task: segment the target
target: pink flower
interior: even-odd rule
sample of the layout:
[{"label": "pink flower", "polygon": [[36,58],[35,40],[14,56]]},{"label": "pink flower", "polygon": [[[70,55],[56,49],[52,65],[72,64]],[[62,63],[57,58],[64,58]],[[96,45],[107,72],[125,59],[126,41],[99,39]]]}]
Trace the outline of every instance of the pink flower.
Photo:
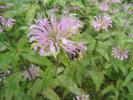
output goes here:
[{"label": "pink flower", "polygon": [[76,96],[76,100],[89,100],[89,95],[83,95],[81,96]]},{"label": "pink flower", "polygon": [[0,23],[3,25],[5,25],[6,21],[4,17],[2,16],[0,16]]},{"label": "pink flower", "polygon": [[65,39],[66,38],[62,38],[62,43],[63,41],[62,45],[63,43],[62,47],[68,54],[70,59],[73,59],[79,55],[77,55],[79,52],[83,54],[80,55],[83,55],[84,51],[85,53],[86,47],[82,44],[84,43],[79,43]]},{"label": "pink flower", "polygon": [[100,4],[100,7],[99,7],[101,11],[107,11],[109,8],[108,4],[104,3]]},{"label": "pink flower", "polygon": [[11,27],[14,23],[15,20],[11,18],[8,18],[6,21],[5,26],[7,27]]},{"label": "pink flower", "polygon": [[40,68],[32,64],[33,65],[29,65],[31,66],[26,70],[24,72],[24,78],[31,81],[32,80],[33,80],[39,76]]},{"label": "pink flower", "polygon": [[15,20],[11,18],[8,18],[7,20],[2,16],[0,16],[0,21],[1,25],[2,25],[8,28],[9,27],[11,27],[14,23]]},{"label": "pink flower", "polygon": [[119,10],[117,9],[112,9],[112,14],[115,14],[119,12]]},{"label": "pink flower", "polygon": [[[41,56],[52,55],[56,56],[60,51],[61,47],[62,48],[66,50],[66,52],[68,52],[66,48],[66,43],[64,46],[64,39],[68,40],[71,36],[72,37],[79,32],[79,29],[82,25],[80,21],[76,18],[68,15],[63,15],[60,21],[57,20],[55,15],[56,14],[52,13],[50,18],[50,22],[47,18],[43,19],[36,20],[35,24],[31,25],[31,27],[29,29],[29,33],[28,35],[31,43],[32,41],[33,45],[33,47],[34,51],[38,51],[38,49]],[[71,47],[73,45],[75,49],[77,45],[79,44],[75,45],[75,43],[71,43]]]},{"label": "pink flower", "polygon": [[112,21],[110,17],[109,16],[105,16],[101,17],[103,16],[99,16],[95,18],[96,19],[92,21],[91,24],[95,29],[97,31],[99,31],[100,29],[104,29],[102,30],[108,31],[108,27],[112,27]]},{"label": "pink flower", "polygon": [[106,2],[110,4],[113,3],[120,3],[122,1],[120,0],[106,0]]},{"label": "pink flower", "polygon": [[118,59],[121,60],[128,59],[128,51],[123,49],[118,46],[119,47],[114,47],[112,50],[112,55],[115,56],[113,57]]}]

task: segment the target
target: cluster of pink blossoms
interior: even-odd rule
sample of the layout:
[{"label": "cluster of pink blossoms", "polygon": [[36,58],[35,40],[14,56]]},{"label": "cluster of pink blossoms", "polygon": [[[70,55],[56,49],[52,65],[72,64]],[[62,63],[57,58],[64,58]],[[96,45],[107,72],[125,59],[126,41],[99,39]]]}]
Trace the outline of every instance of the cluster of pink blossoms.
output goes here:
[{"label": "cluster of pink blossoms", "polygon": [[11,27],[14,23],[15,20],[11,18],[6,19],[2,16],[0,16],[0,32],[4,31],[2,29],[3,26],[7,28]]},{"label": "cluster of pink blossoms", "polygon": [[121,60],[128,59],[128,50],[123,50],[125,49],[120,48],[120,46],[116,47],[112,49],[112,55],[115,56],[113,57],[118,59]]},{"label": "cluster of pink blossoms", "polygon": [[83,95],[81,96],[76,96],[76,100],[89,100],[89,95]]},{"label": "cluster of pink blossoms", "polygon": [[101,17],[103,16],[99,16],[95,18],[91,23],[92,27],[93,26],[96,31],[99,31],[100,29],[104,29],[102,30],[108,31],[108,27],[112,27],[112,21],[110,17],[109,16],[105,16]]},{"label": "cluster of pink blossoms", "polygon": [[101,11],[108,11],[109,7],[110,6],[106,3],[104,3],[100,4],[100,7],[99,7]]},{"label": "cluster of pink blossoms", "polygon": [[76,18],[67,14],[64,14],[61,19],[62,20],[58,21],[54,13],[51,13],[50,20],[46,18],[44,19],[39,19],[35,21],[35,24],[31,25],[29,29],[29,33],[28,36],[30,40],[33,44],[32,45],[34,51],[39,51],[39,52],[41,56],[52,55],[56,56],[62,48],[69,54],[75,54],[75,51],[79,50],[79,52],[84,52],[86,48],[82,43],[75,42],[71,40],[70,39],[78,33],[80,27],[82,27],[82,23]]},{"label": "cluster of pink blossoms", "polygon": [[40,76],[39,72],[40,74],[40,68],[32,64],[31,64],[29,68],[24,71],[23,76],[24,74],[24,79],[26,80],[30,80],[29,81],[36,79],[39,75]]},{"label": "cluster of pink blossoms", "polygon": [[113,3],[120,3],[122,1],[120,0],[106,0],[106,2],[110,4]]},{"label": "cluster of pink blossoms", "polygon": [[122,1],[118,0],[106,0],[105,2],[101,3],[99,7],[101,11],[105,11],[104,12],[108,11],[110,4],[116,3],[120,3]]}]

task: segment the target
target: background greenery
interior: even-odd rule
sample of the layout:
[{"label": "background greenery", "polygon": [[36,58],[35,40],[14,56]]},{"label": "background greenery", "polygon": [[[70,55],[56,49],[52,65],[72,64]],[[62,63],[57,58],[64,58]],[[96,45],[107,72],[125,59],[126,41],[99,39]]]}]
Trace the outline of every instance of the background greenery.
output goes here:
[{"label": "background greenery", "polygon": [[[111,16],[113,23],[113,27],[107,32],[103,31],[97,32],[94,30],[90,24],[91,20],[97,15],[102,14],[99,9],[97,5],[93,5],[90,0],[0,0],[0,5],[7,4],[11,4],[11,7],[0,11],[0,15],[4,16],[6,18],[11,17],[15,19],[15,23],[13,27],[7,31],[15,47],[15,48],[10,45],[6,36],[3,31],[0,34],[0,70],[3,71],[7,70],[10,65],[12,74],[1,80],[0,85],[0,100],[73,100],[76,95],[89,94],[91,100],[133,100],[133,38],[128,38],[128,34],[133,33],[133,15],[130,15],[127,26],[122,30],[123,25],[127,17],[127,12],[125,12],[121,4],[115,4],[110,8],[112,8],[119,9],[119,13],[111,14],[111,9],[108,12]],[[82,28],[81,33],[77,36],[76,40],[81,40],[86,42],[87,49],[86,54],[83,59],[79,60],[75,60],[69,61],[67,55],[62,51],[58,56],[58,60],[56,60],[52,57],[40,57],[40,55],[36,53],[36,55],[31,49],[31,45],[28,41],[27,35],[28,33],[28,28],[31,23],[33,23],[39,13],[43,13],[46,17],[48,12],[51,9],[56,6],[59,10],[57,16],[58,16],[65,10],[69,8],[71,13],[77,14],[77,17],[84,23],[84,27]],[[23,71],[28,68],[30,64],[34,64],[40,66],[41,70],[40,77],[32,81],[28,81],[24,80],[23,75]],[[114,59],[111,53],[113,47],[118,46],[116,45],[120,45],[124,48],[129,49],[129,59],[125,61],[121,61]],[[72,8],[75,7],[80,8],[77,10]],[[129,2],[131,0],[125,0]]]}]

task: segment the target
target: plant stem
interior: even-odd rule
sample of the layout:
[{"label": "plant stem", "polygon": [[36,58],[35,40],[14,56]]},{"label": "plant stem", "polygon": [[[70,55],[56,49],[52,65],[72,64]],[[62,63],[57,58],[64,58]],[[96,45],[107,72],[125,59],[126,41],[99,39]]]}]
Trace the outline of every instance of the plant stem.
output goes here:
[{"label": "plant stem", "polygon": [[10,39],[10,38],[6,30],[3,29],[4,32],[9,42],[14,49],[15,47],[11,40]]},{"label": "plant stem", "polygon": [[121,29],[122,32],[124,28],[130,17],[130,14],[128,14],[124,23]]}]

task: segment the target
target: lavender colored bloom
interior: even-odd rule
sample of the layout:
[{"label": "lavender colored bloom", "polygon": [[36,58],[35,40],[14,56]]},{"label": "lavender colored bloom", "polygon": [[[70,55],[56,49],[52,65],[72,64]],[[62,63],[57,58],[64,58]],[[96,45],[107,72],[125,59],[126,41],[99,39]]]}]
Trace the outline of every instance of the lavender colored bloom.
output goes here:
[{"label": "lavender colored bloom", "polygon": [[128,37],[133,38],[133,34],[128,34]]},{"label": "lavender colored bloom", "polygon": [[14,23],[15,20],[11,18],[8,18],[5,24],[6,27],[11,27]]},{"label": "lavender colored bloom", "polygon": [[133,14],[133,8],[132,10],[128,10],[128,14]]},{"label": "lavender colored bloom", "polygon": [[100,7],[99,7],[101,11],[107,11],[109,8],[108,4],[104,3],[100,4]]},{"label": "lavender colored bloom", "polygon": [[14,23],[15,20],[11,18],[8,18],[7,20],[2,16],[0,16],[0,21],[1,25],[5,26],[6,27],[11,27]]},{"label": "lavender colored bloom", "polygon": [[115,56],[113,57],[118,59],[121,60],[128,59],[128,50],[125,50],[121,48],[118,46],[119,47],[114,47],[112,50],[112,55]]},{"label": "lavender colored bloom", "polygon": [[6,21],[4,17],[2,16],[0,16],[0,23],[3,25],[5,25]]},{"label": "lavender colored bloom", "polygon": [[108,31],[108,27],[112,27],[112,21],[110,17],[109,16],[105,16],[101,17],[103,16],[99,16],[95,18],[96,19],[92,21],[91,24],[95,29],[97,31],[99,31],[100,29],[104,29],[102,30]]},{"label": "lavender colored bloom", "polygon": [[2,5],[1,4],[0,9],[5,9],[6,7]]},{"label": "lavender colored bloom", "polygon": [[93,5],[97,5],[97,0],[90,0],[90,3]]},{"label": "lavender colored bloom", "polygon": [[[69,41],[69,38],[73,36],[79,32],[79,30],[78,30],[82,25],[80,21],[76,18],[71,16],[65,15],[63,15],[60,21],[57,21],[56,17],[54,13],[52,13],[50,17],[50,22],[47,18],[43,19],[36,20],[35,24],[31,25],[31,27],[29,29],[29,34],[28,34],[30,41],[30,42],[34,43],[32,44],[34,51],[38,51],[38,49],[41,56],[52,55],[56,56],[62,47],[66,52],[72,52],[73,48],[75,50],[80,44],[81,43],[75,45],[76,42],[72,42],[71,40],[71,44],[72,48],[68,48],[68,44],[65,42],[64,42],[65,40]],[[80,49],[82,49],[81,47]]]},{"label": "lavender colored bloom", "polygon": [[6,9],[12,6],[12,4],[8,4],[4,5],[0,5],[0,9]]},{"label": "lavender colored bloom", "polygon": [[120,0],[106,0],[106,2],[110,4],[113,3],[120,3],[122,1]]},{"label": "lavender colored bloom", "polygon": [[132,8],[133,4],[131,3],[126,3],[122,5],[123,8],[125,12],[129,14],[133,14],[133,6]]},{"label": "lavender colored bloom", "polygon": [[33,65],[29,65],[31,66],[26,70],[24,72],[24,78],[31,81],[32,80],[33,80],[39,76],[40,68],[32,64]]},{"label": "lavender colored bloom", "polygon": [[115,14],[119,12],[119,10],[117,9],[113,9],[112,12],[112,14]]},{"label": "lavender colored bloom", "polygon": [[89,100],[89,95],[83,95],[81,96],[76,96],[76,100]]}]

